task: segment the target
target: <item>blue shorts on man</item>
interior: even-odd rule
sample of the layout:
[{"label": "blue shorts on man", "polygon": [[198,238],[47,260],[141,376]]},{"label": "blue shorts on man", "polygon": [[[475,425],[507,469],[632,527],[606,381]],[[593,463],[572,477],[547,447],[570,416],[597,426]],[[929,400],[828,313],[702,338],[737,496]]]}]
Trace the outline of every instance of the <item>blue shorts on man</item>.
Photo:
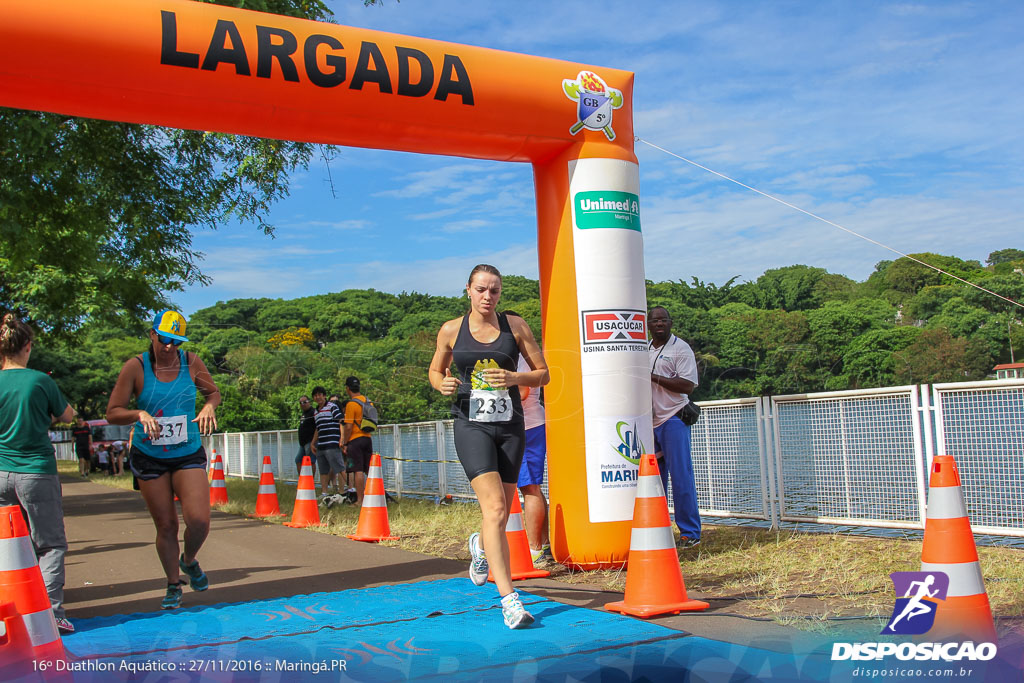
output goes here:
[{"label": "blue shorts on man", "polygon": [[520,488],[530,485],[539,485],[543,484],[546,453],[546,432],[544,423],[536,427],[526,430],[525,435],[526,439],[524,455],[517,484]]}]

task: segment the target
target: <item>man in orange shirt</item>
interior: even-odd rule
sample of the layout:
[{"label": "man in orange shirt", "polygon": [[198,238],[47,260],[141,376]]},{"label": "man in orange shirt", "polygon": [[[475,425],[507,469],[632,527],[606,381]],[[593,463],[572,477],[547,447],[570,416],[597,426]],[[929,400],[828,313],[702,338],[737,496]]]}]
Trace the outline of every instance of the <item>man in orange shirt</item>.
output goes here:
[{"label": "man in orange shirt", "polygon": [[354,473],[357,504],[361,506],[363,499],[365,484],[372,452],[372,438],[360,428],[363,418],[363,409],[361,403],[367,403],[367,398],[360,393],[360,380],[354,376],[348,376],[345,381],[346,390],[350,398],[345,407],[343,442],[342,448],[348,473]]}]

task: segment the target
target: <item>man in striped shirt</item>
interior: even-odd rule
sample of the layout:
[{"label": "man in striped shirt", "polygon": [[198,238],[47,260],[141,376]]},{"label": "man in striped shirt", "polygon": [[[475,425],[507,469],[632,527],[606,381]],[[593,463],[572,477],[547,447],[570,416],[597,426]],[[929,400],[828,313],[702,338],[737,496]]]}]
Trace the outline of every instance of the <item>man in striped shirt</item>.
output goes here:
[{"label": "man in striped shirt", "polygon": [[312,396],[318,407],[314,417],[316,425],[312,445],[320,469],[321,489],[321,500],[327,497],[331,479],[335,481],[335,492],[338,493],[338,473],[345,473],[345,464],[340,442],[341,440],[343,415],[337,405],[327,400],[327,392],[321,385],[314,388]]}]

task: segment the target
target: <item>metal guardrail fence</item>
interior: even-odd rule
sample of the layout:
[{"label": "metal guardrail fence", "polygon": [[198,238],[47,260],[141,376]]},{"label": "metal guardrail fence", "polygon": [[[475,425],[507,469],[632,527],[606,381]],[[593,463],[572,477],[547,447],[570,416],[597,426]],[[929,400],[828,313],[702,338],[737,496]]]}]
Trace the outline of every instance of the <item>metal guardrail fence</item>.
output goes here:
[{"label": "metal guardrail fence", "polygon": [[963,483],[967,508],[974,530],[979,533],[1024,536],[1024,416],[1024,381],[1001,380],[992,382],[938,384],[931,386],[931,403],[935,416],[935,451],[929,453],[929,461],[933,454],[953,455],[956,459]]},{"label": "metal guardrail fence", "polygon": [[[692,449],[700,512],[705,517],[760,519],[777,526],[781,521],[898,529],[924,529],[929,464],[936,453],[956,456],[968,510],[975,533],[1024,537],[1024,379],[983,382],[907,386],[865,390],[701,402],[702,418],[692,429]],[[385,487],[397,495],[475,497],[455,453],[451,420],[380,426],[373,437],[375,451],[381,454]],[[296,482],[297,431],[277,431],[217,434],[203,440],[212,458],[213,448],[224,458],[227,477],[259,478],[263,457],[269,455],[276,481]],[[74,459],[72,444],[57,444],[59,459]]]},{"label": "metal guardrail fence", "polygon": [[814,395],[773,397],[770,404],[780,505],[779,518],[784,521],[899,528],[923,529],[926,480],[919,456],[923,455],[918,418],[916,386],[853,392],[838,392]]}]

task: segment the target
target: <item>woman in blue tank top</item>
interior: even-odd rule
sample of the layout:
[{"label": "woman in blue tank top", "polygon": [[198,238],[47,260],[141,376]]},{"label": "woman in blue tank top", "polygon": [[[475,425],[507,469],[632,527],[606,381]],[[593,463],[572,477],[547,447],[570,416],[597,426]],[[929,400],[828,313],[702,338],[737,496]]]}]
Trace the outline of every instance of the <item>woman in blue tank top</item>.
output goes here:
[{"label": "woman in blue tank top", "polygon": [[[477,586],[485,584],[490,569],[500,596],[504,621],[509,628],[521,628],[533,622],[533,617],[524,608],[512,586],[508,544],[505,529],[513,499],[517,495],[517,483],[525,442],[525,430],[518,386],[539,387],[549,382],[549,373],[542,353],[529,327],[522,318],[500,314],[495,310],[501,294],[501,275],[493,266],[482,264],[473,268],[466,289],[472,306],[469,314],[446,322],[438,333],[437,347],[428,372],[431,385],[445,396],[457,396],[452,408],[455,418],[454,435],[457,454],[480,504],[483,518],[481,532],[470,535],[469,548],[472,559],[469,571],[470,578]],[[521,353],[531,370],[517,373],[517,364]],[[457,371],[456,376],[450,371],[453,360]]]},{"label": "woman in blue tank top", "polygon": [[[205,365],[196,354],[180,350],[179,346],[185,341],[186,319],[177,311],[165,310],[156,315],[150,333],[151,345],[148,352],[132,358],[124,364],[111,395],[107,410],[107,420],[113,424],[134,424],[129,455],[129,466],[156,526],[156,549],[167,578],[167,590],[161,606],[164,610],[180,607],[183,583],[179,572],[186,573],[192,590],[201,591],[208,589],[208,578],[199,565],[196,555],[208,535],[210,519],[209,489],[206,472],[207,456],[199,437],[216,429],[215,408],[220,404],[220,393]],[[179,498],[185,523],[184,548],[179,556],[178,517],[174,501],[175,494]],[[197,388],[206,401],[197,416],[195,408]],[[135,409],[128,408],[132,395],[137,396]]]}]

